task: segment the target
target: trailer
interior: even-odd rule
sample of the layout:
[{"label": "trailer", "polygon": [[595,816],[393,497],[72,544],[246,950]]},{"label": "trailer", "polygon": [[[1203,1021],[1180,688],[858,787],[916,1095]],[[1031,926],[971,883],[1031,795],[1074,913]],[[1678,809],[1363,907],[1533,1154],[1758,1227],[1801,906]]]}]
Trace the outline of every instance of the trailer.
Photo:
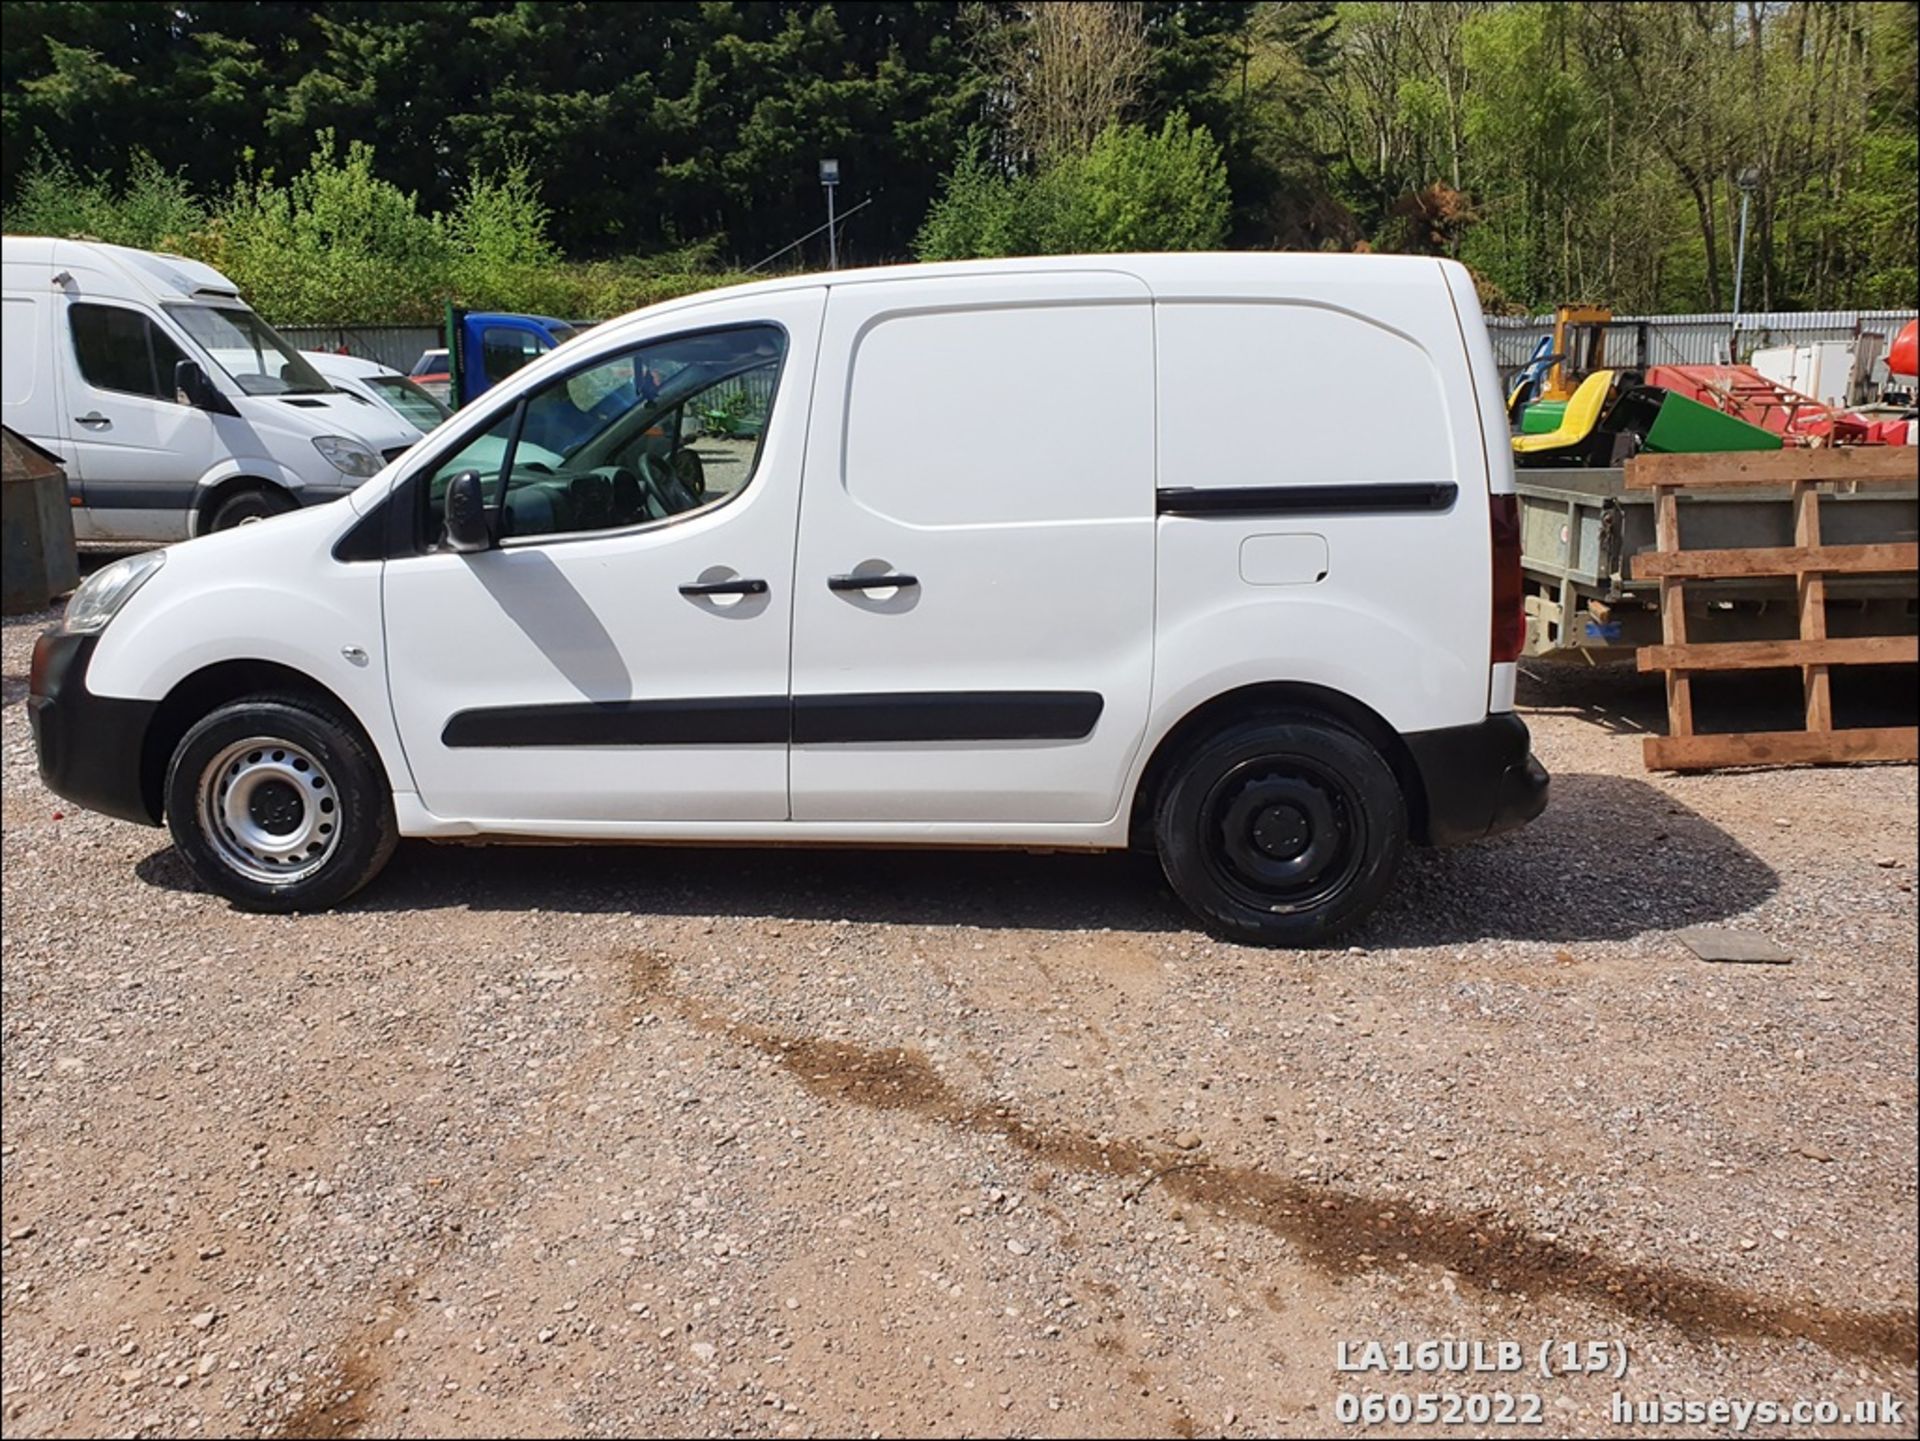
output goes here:
[{"label": "trailer", "polygon": [[[1659,580],[1636,574],[1633,558],[1657,551],[1655,494],[1628,488],[1623,468],[1524,469],[1517,473],[1527,625],[1526,655],[1537,660],[1593,663],[1631,661],[1637,649],[1662,642]],[[1766,481],[1727,489],[1732,471],[1764,475],[1756,466],[1792,464],[1797,452],[1691,457],[1718,469],[1712,487],[1679,496],[1680,523],[1691,549],[1748,550],[1794,545],[1794,504],[1786,484]],[[1688,635],[1699,642],[1785,640],[1799,636],[1797,580],[1786,574],[1693,581],[1685,587]],[[1895,573],[1835,575],[1825,582],[1829,633],[1834,638],[1917,634],[1920,629],[1916,574],[1910,569]],[[1920,531],[1920,480],[1825,495],[1821,512],[1822,540],[1830,546],[1912,543]],[[1904,446],[1894,451],[1912,475],[1917,451]]]}]

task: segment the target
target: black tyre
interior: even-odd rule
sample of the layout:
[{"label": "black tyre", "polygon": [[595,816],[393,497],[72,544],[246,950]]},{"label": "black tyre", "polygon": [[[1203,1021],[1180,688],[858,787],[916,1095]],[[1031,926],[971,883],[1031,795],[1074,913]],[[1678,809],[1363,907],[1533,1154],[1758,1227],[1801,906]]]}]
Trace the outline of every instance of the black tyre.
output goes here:
[{"label": "black tyre", "polygon": [[356,728],[326,707],[299,697],[266,695],[244,698],[216,709],[189,729],[174,752],[166,779],[166,820],[177,846],[202,882],[243,909],[268,912],[326,909],[351,895],[378,873],[394,850],[398,835],[389,786],[375,755]]},{"label": "black tyre", "polygon": [[1161,791],[1155,818],[1155,836],[1164,871],[1175,892],[1211,930],[1227,939],[1269,945],[1313,945],[1327,941],[1368,914],[1390,888],[1406,845],[1406,803],[1390,765],[1369,741],[1328,717],[1277,712],[1236,722],[1204,740],[1182,760]]},{"label": "black tyre", "polygon": [[255,487],[235,491],[224,497],[214,508],[208,518],[207,532],[222,531],[247,522],[265,519],[292,511],[297,508],[295,500],[283,491]]}]

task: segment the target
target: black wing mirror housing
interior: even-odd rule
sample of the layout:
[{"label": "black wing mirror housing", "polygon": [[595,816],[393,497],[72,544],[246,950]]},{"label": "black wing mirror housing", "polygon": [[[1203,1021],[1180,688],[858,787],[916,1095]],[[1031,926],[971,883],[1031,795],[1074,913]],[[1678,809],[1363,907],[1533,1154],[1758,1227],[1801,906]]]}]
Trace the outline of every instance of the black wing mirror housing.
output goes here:
[{"label": "black wing mirror housing", "polygon": [[176,392],[189,406],[209,412],[228,415],[237,415],[238,411],[231,401],[216,388],[202,367],[195,361],[183,359],[176,363],[174,377]]},{"label": "black wing mirror housing", "polygon": [[458,553],[481,552],[493,548],[494,540],[486,509],[479,471],[467,470],[455,474],[448,483],[445,499],[445,548]]}]

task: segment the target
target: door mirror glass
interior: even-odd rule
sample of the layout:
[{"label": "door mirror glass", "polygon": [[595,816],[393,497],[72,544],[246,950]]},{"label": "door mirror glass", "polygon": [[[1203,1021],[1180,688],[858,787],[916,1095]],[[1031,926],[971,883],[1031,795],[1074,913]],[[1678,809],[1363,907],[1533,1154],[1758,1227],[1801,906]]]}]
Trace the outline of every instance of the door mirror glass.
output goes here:
[{"label": "door mirror glass", "polygon": [[448,481],[445,498],[445,548],[462,553],[480,552],[491,548],[493,540],[486,510],[480,472],[469,469],[455,475]]}]

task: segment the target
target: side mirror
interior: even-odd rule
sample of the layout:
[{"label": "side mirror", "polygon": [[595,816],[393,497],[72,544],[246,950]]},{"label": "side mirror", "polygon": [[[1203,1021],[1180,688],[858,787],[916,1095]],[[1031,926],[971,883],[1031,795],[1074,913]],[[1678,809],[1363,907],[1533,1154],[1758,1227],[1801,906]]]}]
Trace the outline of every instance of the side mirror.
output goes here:
[{"label": "side mirror", "polygon": [[196,361],[182,359],[176,363],[174,377],[177,396],[183,397],[186,404],[205,411],[236,416],[239,412],[228,399],[214,386],[204,370]]},{"label": "side mirror", "polygon": [[445,498],[445,544],[447,549],[461,553],[483,552],[493,547],[493,537],[486,512],[479,471],[467,470],[454,475],[448,483]]}]

